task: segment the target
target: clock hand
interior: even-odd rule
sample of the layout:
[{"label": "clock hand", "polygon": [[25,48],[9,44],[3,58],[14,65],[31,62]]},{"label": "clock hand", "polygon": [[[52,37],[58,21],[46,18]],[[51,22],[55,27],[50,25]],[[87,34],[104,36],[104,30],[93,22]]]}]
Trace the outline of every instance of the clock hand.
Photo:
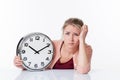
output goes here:
[{"label": "clock hand", "polygon": [[35,52],[35,54],[39,52],[37,51],[32,47],[30,46],[28,47],[31,49]]},{"label": "clock hand", "polygon": [[44,47],[38,51],[38,53],[44,49],[50,46],[50,44],[46,44],[48,45]]}]

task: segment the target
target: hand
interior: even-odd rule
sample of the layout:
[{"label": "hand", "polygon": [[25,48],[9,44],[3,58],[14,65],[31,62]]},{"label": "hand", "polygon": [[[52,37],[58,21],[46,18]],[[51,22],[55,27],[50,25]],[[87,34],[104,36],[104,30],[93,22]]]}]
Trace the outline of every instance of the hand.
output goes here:
[{"label": "hand", "polygon": [[47,46],[44,47],[38,51],[38,53],[44,49],[50,46],[49,42],[47,45]]},{"label": "hand", "polygon": [[35,52],[35,54],[39,52],[37,51],[32,47],[30,46],[28,47],[31,49]]},{"label": "hand", "polygon": [[21,61],[19,56],[15,56],[14,61],[14,65],[19,68],[23,69],[22,63],[22,59]]},{"label": "hand", "polygon": [[85,41],[85,40],[88,30],[88,26],[87,25],[83,25],[81,29],[81,32],[79,37],[80,41],[86,42]]}]

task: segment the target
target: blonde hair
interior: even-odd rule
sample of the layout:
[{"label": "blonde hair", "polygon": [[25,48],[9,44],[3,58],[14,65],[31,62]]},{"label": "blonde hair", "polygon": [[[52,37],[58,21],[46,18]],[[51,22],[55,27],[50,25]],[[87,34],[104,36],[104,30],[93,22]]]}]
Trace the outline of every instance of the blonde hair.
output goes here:
[{"label": "blonde hair", "polygon": [[64,30],[66,26],[71,25],[78,27],[80,30],[83,25],[84,24],[82,20],[77,18],[70,18],[66,20],[64,24],[62,29]]}]

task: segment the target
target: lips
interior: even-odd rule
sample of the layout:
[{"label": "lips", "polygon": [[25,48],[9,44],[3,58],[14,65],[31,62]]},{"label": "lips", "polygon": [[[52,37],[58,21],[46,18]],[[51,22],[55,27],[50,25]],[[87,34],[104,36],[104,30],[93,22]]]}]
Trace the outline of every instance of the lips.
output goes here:
[{"label": "lips", "polygon": [[73,45],[75,43],[69,43],[67,44]]}]

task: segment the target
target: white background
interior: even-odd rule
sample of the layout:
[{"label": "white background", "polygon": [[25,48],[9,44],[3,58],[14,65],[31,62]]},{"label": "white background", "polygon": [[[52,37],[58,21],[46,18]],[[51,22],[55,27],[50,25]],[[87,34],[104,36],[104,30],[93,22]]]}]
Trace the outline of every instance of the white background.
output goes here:
[{"label": "white background", "polygon": [[119,36],[120,32],[119,30],[120,24],[120,9],[119,0],[0,0],[0,68],[4,68],[4,69],[8,68],[12,69],[17,68],[13,65],[13,61],[15,54],[16,56],[16,48],[17,44],[21,37],[22,37],[29,33],[34,32],[41,32],[49,36],[52,40],[56,39],[60,39],[62,34],[62,27],[65,20],[71,17],[76,17],[81,19],[88,25],[89,29],[88,35],[86,39],[86,42],[91,45],[93,49],[92,64],[92,68],[94,69],[98,68],[99,69],[103,68],[106,69],[110,68],[111,69],[119,69],[120,67],[120,46],[119,48],[120,40]]}]

